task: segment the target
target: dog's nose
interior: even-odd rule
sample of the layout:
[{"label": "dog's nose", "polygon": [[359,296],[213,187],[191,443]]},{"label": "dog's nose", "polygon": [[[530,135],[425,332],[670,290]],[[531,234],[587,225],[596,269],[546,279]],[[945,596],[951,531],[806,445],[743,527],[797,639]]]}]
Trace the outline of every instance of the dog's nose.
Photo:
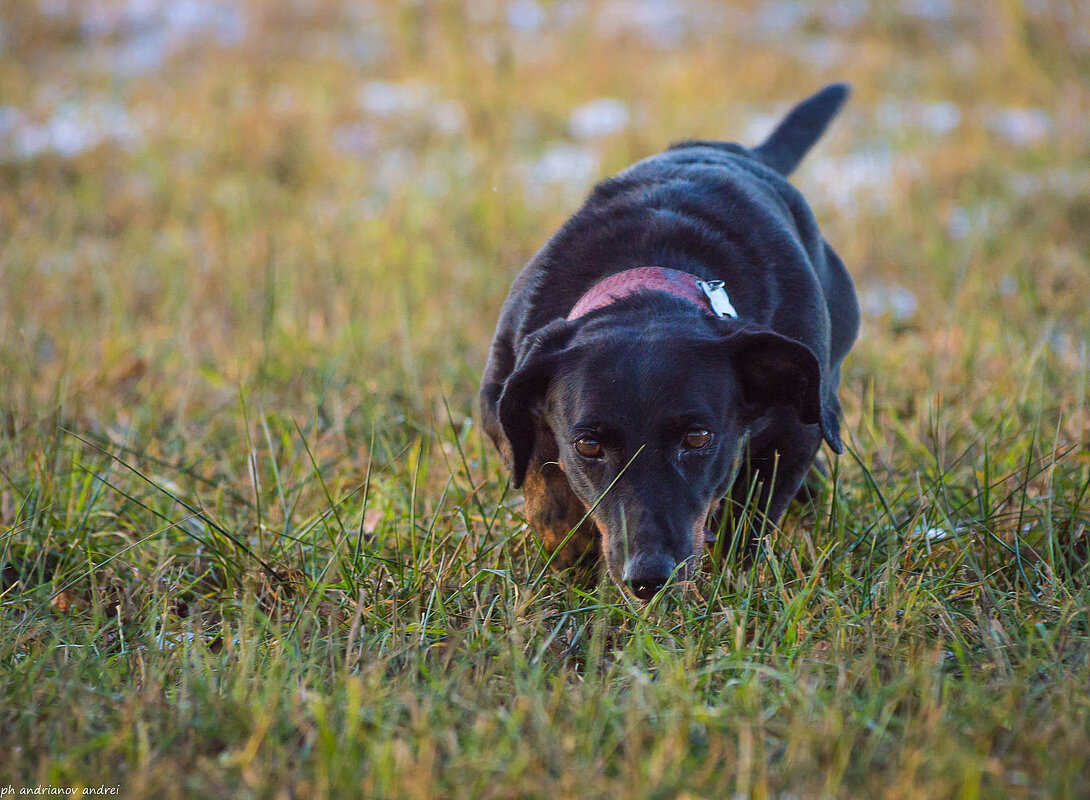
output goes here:
[{"label": "dog's nose", "polygon": [[634,595],[641,601],[648,601],[658,593],[665,584],[665,580],[655,579],[651,580],[632,580],[628,581],[629,587]]},{"label": "dog's nose", "polygon": [[626,583],[634,595],[642,601],[648,601],[660,591],[670,578],[676,564],[670,557],[661,554],[652,556],[637,556],[630,559],[625,567],[623,576]]}]

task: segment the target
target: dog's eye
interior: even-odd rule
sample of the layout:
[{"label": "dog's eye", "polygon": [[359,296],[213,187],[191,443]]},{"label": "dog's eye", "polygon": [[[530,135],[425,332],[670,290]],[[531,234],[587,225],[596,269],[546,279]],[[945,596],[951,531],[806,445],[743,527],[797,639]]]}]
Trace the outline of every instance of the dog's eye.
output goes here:
[{"label": "dog's eye", "polygon": [[574,443],[576,451],[585,458],[597,459],[602,457],[604,451],[601,443],[591,437],[582,437]]},{"label": "dog's eye", "polygon": [[708,430],[701,428],[695,428],[688,431],[683,438],[682,443],[685,450],[698,450],[706,448],[712,442],[712,435]]}]

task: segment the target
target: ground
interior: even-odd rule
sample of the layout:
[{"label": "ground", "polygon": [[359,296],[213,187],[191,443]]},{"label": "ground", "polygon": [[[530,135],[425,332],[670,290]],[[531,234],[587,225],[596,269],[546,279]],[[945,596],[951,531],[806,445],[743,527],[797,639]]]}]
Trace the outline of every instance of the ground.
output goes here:
[{"label": "ground", "polygon": [[[420,3],[15,0],[0,5],[0,774],[0,789],[119,787],[119,797],[1080,797],[1090,793],[1088,338],[1090,270],[1090,13],[1081,2],[709,3],[698,0],[530,0]],[[710,559],[694,584],[643,608],[606,581],[555,569],[528,536],[519,497],[476,423],[474,395],[500,305],[516,271],[571,212],[594,180],[689,136],[757,142],[791,103],[836,79],[853,82],[851,103],[794,178],[859,285],[865,326],[843,370],[846,445],[819,497],[791,512],[752,566]]]}]

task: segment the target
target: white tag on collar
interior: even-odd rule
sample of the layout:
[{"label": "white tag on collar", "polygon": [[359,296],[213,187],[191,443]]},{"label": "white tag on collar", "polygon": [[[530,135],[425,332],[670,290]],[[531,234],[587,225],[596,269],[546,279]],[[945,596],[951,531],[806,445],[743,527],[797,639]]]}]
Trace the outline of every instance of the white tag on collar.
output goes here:
[{"label": "white tag on collar", "polygon": [[712,281],[697,281],[697,285],[707,297],[714,313],[720,318],[737,318],[738,314],[732,304],[721,280]]}]

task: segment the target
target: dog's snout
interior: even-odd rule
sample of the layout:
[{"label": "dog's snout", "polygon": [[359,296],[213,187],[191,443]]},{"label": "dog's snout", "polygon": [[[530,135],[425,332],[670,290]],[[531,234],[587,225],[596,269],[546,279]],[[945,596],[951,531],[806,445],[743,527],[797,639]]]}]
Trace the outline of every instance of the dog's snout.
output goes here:
[{"label": "dog's snout", "polygon": [[630,559],[625,566],[623,576],[625,582],[633,594],[641,601],[648,601],[653,597],[663,588],[670,578],[676,565],[676,561],[665,555],[637,556]]},{"label": "dog's snout", "polygon": [[629,587],[634,595],[641,601],[647,601],[654,597],[662,588],[666,580],[652,579],[647,581],[641,580],[635,580],[629,581]]}]

